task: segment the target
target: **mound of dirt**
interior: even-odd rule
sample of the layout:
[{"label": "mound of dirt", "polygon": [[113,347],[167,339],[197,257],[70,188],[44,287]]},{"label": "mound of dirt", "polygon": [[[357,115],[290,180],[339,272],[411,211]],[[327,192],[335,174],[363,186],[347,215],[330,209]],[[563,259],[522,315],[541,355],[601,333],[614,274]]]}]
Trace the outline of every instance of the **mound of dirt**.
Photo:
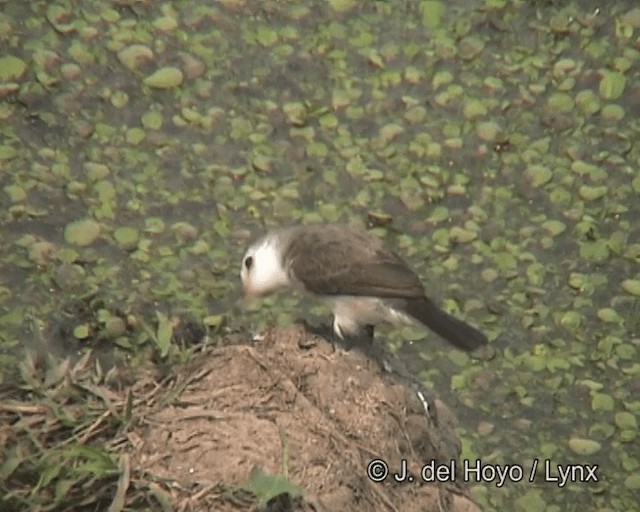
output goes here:
[{"label": "mound of dirt", "polygon": [[[454,431],[455,421],[449,409],[437,399],[427,407],[407,380],[382,370],[379,364],[357,349],[346,351],[308,333],[301,325],[268,331],[261,342],[225,346],[209,350],[190,361],[184,371],[184,382],[174,383],[170,403],[153,405],[146,411],[136,410],[136,416],[142,414],[147,427],[130,438],[135,448],[131,456],[132,469],[157,481],[177,510],[204,511],[274,510],[343,511],[404,511],[479,512],[456,481],[432,484],[421,479],[421,467],[433,461],[448,465],[459,456],[460,444]],[[284,482],[302,490],[302,497],[291,499],[285,494],[272,499],[250,500],[240,491],[258,473],[273,485]],[[399,483],[392,475],[403,472],[403,460],[414,481]],[[368,474],[381,475],[381,482],[374,482]]]}]

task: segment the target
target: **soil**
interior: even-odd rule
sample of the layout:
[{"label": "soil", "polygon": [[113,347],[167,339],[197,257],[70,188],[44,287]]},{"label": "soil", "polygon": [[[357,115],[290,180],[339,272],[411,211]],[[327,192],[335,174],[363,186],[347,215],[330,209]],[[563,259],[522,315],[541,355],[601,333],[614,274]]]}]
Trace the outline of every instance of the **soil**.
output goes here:
[{"label": "soil", "polygon": [[[448,465],[460,455],[460,442],[455,433],[455,418],[446,405],[429,393],[422,401],[413,381],[386,370],[372,356],[358,349],[344,350],[309,332],[301,325],[268,331],[259,342],[246,341],[213,348],[194,357],[186,366],[179,382],[173,382],[170,402],[157,403],[144,410],[135,410],[144,427],[130,434],[132,469],[157,483],[159,492],[178,510],[218,512],[256,510],[279,511],[400,511],[477,512],[481,510],[468,498],[462,483],[455,479],[441,483],[424,482],[420,477],[420,468],[427,463]],[[372,460],[385,460],[390,473],[380,484],[369,479],[367,471]],[[399,483],[392,476],[401,471],[403,459],[414,481]]]}]

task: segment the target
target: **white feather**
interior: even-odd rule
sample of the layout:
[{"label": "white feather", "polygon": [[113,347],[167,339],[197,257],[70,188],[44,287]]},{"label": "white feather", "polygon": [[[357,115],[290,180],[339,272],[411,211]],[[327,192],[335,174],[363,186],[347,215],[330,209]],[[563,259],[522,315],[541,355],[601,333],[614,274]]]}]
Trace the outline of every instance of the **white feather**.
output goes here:
[{"label": "white feather", "polygon": [[405,323],[409,324],[413,323],[412,319],[402,312],[390,306],[384,299],[373,297],[338,296],[330,299],[331,308],[334,314],[334,320],[333,324],[334,332],[342,339],[349,335],[356,334],[363,325],[379,325],[385,323],[394,324]]},{"label": "white feather", "polygon": [[[254,244],[247,251],[242,261],[241,274],[244,290],[246,295],[256,297],[262,296],[273,292],[290,284],[289,278],[285,270],[282,265],[281,249],[278,245],[276,237],[272,236],[267,236]],[[251,258],[251,264],[247,265],[248,258]]]}]

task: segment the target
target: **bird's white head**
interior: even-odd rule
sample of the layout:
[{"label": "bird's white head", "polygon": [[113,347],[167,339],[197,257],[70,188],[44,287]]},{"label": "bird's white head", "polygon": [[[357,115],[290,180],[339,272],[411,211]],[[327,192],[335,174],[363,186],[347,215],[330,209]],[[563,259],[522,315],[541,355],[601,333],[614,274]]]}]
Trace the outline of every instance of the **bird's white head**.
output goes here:
[{"label": "bird's white head", "polygon": [[266,236],[249,247],[242,259],[241,274],[245,297],[260,297],[274,292],[278,289],[289,285],[289,278],[282,262],[282,250],[278,238],[274,233]]}]

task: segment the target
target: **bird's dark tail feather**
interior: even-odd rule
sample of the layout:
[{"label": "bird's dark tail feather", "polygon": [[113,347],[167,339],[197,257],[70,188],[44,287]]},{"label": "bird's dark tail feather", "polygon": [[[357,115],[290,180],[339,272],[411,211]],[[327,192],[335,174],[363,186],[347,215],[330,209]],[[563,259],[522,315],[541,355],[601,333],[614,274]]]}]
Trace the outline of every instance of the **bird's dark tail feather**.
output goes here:
[{"label": "bird's dark tail feather", "polygon": [[427,327],[458,348],[468,351],[471,351],[479,347],[488,343],[487,337],[477,329],[466,323],[456,318],[437,307],[431,300],[426,298],[406,300],[406,313]]}]

